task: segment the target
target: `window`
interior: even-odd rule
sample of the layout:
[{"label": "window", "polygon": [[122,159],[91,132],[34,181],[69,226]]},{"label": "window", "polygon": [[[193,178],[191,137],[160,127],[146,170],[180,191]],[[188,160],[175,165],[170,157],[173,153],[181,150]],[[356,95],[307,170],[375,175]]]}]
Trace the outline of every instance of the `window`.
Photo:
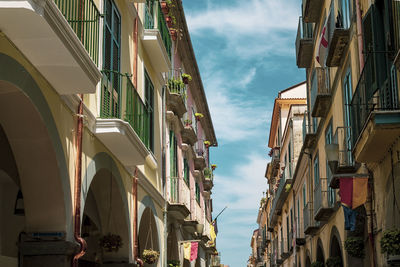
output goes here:
[{"label": "window", "polygon": [[200,205],[200,188],[197,182],[195,184],[195,195],[197,203]]},{"label": "window", "polygon": [[178,176],[178,170],[177,151],[177,141],[175,135],[173,131],[170,131],[170,174],[171,178],[177,178]]},{"label": "window", "polygon": [[319,165],[319,158],[318,154],[317,154],[314,159],[314,186],[320,185],[319,184],[320,180]]},{"label": "window", "polygon": [[303,206],[305,207],[307,203],[306,202],[306,185],[304,182],[303,187]]},{"label": "window", "polygon": [[[338,13],[338,21],[343,25],[339,25],[339,27],[341,27],[345,29],[348,29],[350,26],[351,21],[350,12],[350,1],[348,0],[340,0],[339,4]],[[339,19],[340,18],[342,19]]]},{"label": "window", "polygon": [[345,130],[345,136],[346,140],[342,140],[345,142],[346,146],[345,156],[345,160],[350,164],[348,165],[352,165],[353,161],[352,152],[351,154],[352,148],[351,127],[352,126],[351,119],[351,104],[352,96],[351,69],[349,68],[345,77],[343,86],[344,94],[344,117],[345,127],[344,132]]},{"label": "window", "polygon": [[184,180],[189,187],[190,182],[189,184],[190,179],[189,178],[190,170],[189,166],[188,161],[185,157],[184,160]]},{"label": "window", "polygon": [[[326,144],[331,144],[333,143],[332,132],[332,121],[331,119],[326,130],[325,135],[325,140]],[[335,200],[335,191],[329,185],[328,188],[328,201],[330,206],[334,204]],[[330,183],[333,176],[331,169],[330,169],[328,160],[326,160],[326,175],[328,184]]]},{"label": "window", "polygon": [[145,73],[145,98],[144,100],[147,111],[148,118],[147,125],[149,132],[148,138],[146,138],[145,143],[146,146],[153,152],[154,152],[154,113],[153,115],[154,107],[154,87],[148,74],[146,70]]},{"label": "window", "polygon": [[289,162],[288,160],[289,168],[289,177],[290,175],[289,180],[292,176],[292,155],[291,142],[289,142],[288,147],[288,152]]},{"label": "window", "polygon": [[102,94],[101,117],[120,117],[120,112],[119,101],[121,92],[120,91],[120,15],[117,8],[113,0],[105,0],[105,17],[104,22],[103,51],[103,68],[108,82],[106,87],[102,87]]}]

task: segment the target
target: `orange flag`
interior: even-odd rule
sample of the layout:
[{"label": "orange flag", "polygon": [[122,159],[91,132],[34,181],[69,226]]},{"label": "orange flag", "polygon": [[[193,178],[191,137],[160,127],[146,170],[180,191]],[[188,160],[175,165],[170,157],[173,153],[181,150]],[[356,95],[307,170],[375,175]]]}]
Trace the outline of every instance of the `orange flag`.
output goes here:
[{"label": "orange flag", "polygon": [[353,194],[352,205],[352,209],[356,209],[358,207],[362,205],[367,201],[368,187],[368,178],[353,178]]}]

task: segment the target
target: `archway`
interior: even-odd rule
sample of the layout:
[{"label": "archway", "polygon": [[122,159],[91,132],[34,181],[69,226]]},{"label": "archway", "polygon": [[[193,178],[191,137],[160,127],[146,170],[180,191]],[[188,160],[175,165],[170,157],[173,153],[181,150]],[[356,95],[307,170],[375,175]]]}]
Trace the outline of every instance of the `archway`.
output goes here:
[{"label": "archway", "polygon": [[305,266],[307,267],[311,267],[311,259],[309,251],[307,249],[306,254]]},{"label": "archway", "polygon": [[325,263],[325,260],[323,247],[321,239],[318,239],[317,244],[317,252],[316,261],[318,262]]},{"label": "archway", "polygon": [[[154,215],[153,209],[150,207],[146,207],[143,212],[140,220],[139,229],[138,239],[139,243],[139,255],[143,260],[143,250],[152,250],[156,251],[160,253],[160,249],[156,219]],[[159,257],[158,261],[153,264],[144,263],[144,266],[157,266],[160,261]]]},{"label": "archway", "polygon": [[330,245],[330,258],[336,258],[340,259],[341,265],[342,267],[343,265],[343,257],[342,252],[341,241],[339,233],[336,227],[333,227],[331,232]]},{"label": "archway", "polygon": [[87,191],[86,196],[82,220],[82,237],[87,241],[87,249],[86,253],[79,262],[79,266],[97,266],[96,264],[109,265],[129,263],[130,259],[130,233],[127,221],[129,215],[124,205],[125,191],[118,184],[117,179],[109,169],[104,168],[97,171],[90,184],[89,190]]},{"label": "archway", "polygon": [[[71,213],[72,207],[70,186],[65,157],[55,123],[50,108],[39,87],[26,69],[19,63],[7,55],[0,53],[0,96],[1,160],[0,166],[1,172],[1,197],[7,205],[2,211],[2,225],[0,233],[1,239],[7,235],[7,242],[1,246],[1,254],[11,258],[14,263],[18,253],[15,241],[22,230],[27,233],[21,236],[20,246],[24,246],[26,239],[31,239],[30,246],[35,246],[45,238],[53,237],[61,241],[73,239]],[[44,262],[45,256],[41,255],[43,248],[39,245],[36,249],[36,254],[25,260],[26,264],[34,264],[40,261]],[[20,218],[14,218],[15,206],[16,200],[23,205],[23,209],[19,209]],[[69,242],[68,246],[75,246]]]}]

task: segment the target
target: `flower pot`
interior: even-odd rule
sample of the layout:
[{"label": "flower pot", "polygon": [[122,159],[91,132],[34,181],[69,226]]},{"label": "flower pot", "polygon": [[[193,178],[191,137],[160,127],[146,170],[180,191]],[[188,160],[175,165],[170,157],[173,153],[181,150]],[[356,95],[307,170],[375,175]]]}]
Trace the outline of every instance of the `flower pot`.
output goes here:
[{"label": "flower pot", "polygon": [[169,11],[169,7],[167,3],[168,2],[163,1],[161,3],[160,1],[162,12],[165,14],[163,15],[168,15]]},{"label": "flower pot", "polygon": [[170,29],[170,34],[173,41],[176,41],[177,37],[177,31],[174,29]]},{"label": "flower pot", "polygon": [[190,83],[189,82],[189,78],[187,77],[182,77],[183,82],[186,84]]},{"label": "flower pot", "polygon": [[170,16],[166,16],[165,19],[169,28],[173,27],[172,26],[172,22],[173,22],[171,17]]}]

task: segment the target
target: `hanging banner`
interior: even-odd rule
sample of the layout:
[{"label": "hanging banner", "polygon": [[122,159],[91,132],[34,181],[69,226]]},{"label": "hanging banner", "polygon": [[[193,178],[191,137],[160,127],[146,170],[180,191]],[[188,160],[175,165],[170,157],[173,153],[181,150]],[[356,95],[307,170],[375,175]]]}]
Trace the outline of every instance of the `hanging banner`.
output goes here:
[{"label": "hanging banner", "polygon": [[325,22],[321,32],[318,48],[316,56],[316,59],[321,66],[321,67],[325,67],[328,49],[328,34],[327,23],[329,16],[328,17]]},{"label": "hanging banner", "polygon": [[185,242],[184,244],[183,242],[184,255],[184,259],[186,259],[190,261],[191,262],[197,259],[198,253],[198,242]]}]

